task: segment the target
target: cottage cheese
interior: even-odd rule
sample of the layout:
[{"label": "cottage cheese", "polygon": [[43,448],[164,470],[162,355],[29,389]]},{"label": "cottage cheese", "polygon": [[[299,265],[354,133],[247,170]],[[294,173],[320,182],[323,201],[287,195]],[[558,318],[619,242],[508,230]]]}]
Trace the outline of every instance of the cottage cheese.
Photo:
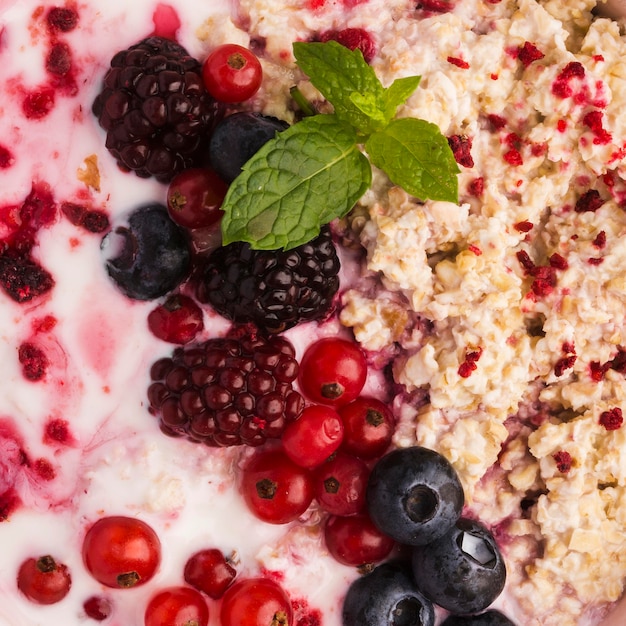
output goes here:
[{"label": "cottage cheese", "polygon": [[[230,41],[262,49],[265,82],[249,107],[294,122],[288,89],[296,83],[307,97],[329,110],[293,62],[291,44],[332,28],[364,27],[374,34],[379,52],[371,63],[385,85],[402,76],[421,74],[421,85],[398,114],[433,121],[446,136],[463,138],[471,149],[461,163],[459,204],[416,200],[375,171],[373,187],[338,228],[345,242],[364,251],[361,265],[347,257],[340,322],[352,331],[380,372],[388,364],[402,391],[395,399],[397,445],[421,444],[440,450],[456,466],[466,491],[468,510],[496,530],[510,575],[500,606],[523,626],[599,624],[623,592],[626,572],[626,464],[622,459],[626,426],[609,431],[606,418],[626,409],[626,381],[623,368],[626,246],[626,40],[621,23],[593,16],[595,0],[462,0],[450,12],[429,12],[406,0],[249,0],[216,3],[175,0],[181,42],[200,59],[214,46]],[[335,563],[323,549],[314,508],[300,524],[283,528],[260,523],[244,507],[233,482],[238,450],[213,451],[161,436],[144,406],[149,364],[170,350],[147,333],[145,318],[152,305],[129,302],[107,281],[97,239],[60,220],[40,234],[37,252],[58,282],[49,299],[26,307],[3,298],[0,304],[0,350],[4,371],[0,384],[0,495],[13,489],[23,504],[0,528],[0,626],[89,622],[80,609],[85,597],[103,590],[84,573],[76,540],[91,521],[104,514],[139,515],[153,524],[167,549],[155,585],[178,584],[186,556],[209,542],[238,552],[242,572],[279,572],[294,599],[322,615],[324,626],[339,626],[342,595],[357,572]],[[118,172],[88,111],[112,54],[152,32],[153,1],[89,3],[79,6],[80,28],[66,35],[77,67],[77,93],[58,96],[49,115],[37,121],[25,121],[18,102],[45,81],[46,34],[38,7],[53,3],[0,1],[0,144],[11,151],[10,165],[0,170],[3,217],[38,183],[53,191],[56,201],[83,201],[117,216],[141,201],[162,200],[163,186]],[[31,605],[15,591],[15,570],[32,551],[49,552],[50,538],[75,576],[68,600],[50,608]],[[52,366],[44,382],[25,383],[14,354],[23,341],[34,342],[48,353]],[[140,588],[118,596],[110,625],[140,624],[150,589]],[[289,332],[300,354],[312,335],[343,332],[337,319],[321,327]],[[70,423],[71,437],[62,444],[46,437],[51,424]],[[23,458],[43,459],[53,467],[53,479],[43,480]],[[213,333],[222,332],[225,322],[207,313],[206,325]]]}]

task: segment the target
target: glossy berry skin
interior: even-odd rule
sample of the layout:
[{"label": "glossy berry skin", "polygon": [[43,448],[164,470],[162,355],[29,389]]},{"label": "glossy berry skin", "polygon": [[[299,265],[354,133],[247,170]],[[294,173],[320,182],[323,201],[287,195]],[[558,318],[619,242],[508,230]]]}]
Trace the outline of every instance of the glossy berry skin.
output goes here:
[{"label": "glossy berry skin", "polygon": [[144,626],[207,626],[209,617],[209,609],[202,595],[195,589],[182,586],[176,586],[161,590],[151,598],[145,610],[144,621]]},{"label": "glossy berry skin", "polygon": [[342,564],[357,567],[380,562],[387,558],[396,544],[392,539],[380,531],[372,522],[367,514],[359,514],[345,517],[341,516],[331,516],[327,519],[324,529],[325,544],[332,557]]},{"label": "glossy berry skin", "polygon": [[258,518],[269,523],[282,524],[294,521],[304,513],[313,500],[313,486],[310,472],[291,461],[280,448],[269,448],[256,451],[248,461],[241,472],[241,491],[248,507]]},{"label": "glossy berry skin", "polygon": [[299,376],[299,382],[304,395],[311,401],[336,407],[349,403],[358,397],[365,383],[367,375],[367,363],[364,353],[356,343],[348,340],[336,337],[326,337],[315,342],[308,347],[301,360]]},{"label": "glossy berry skin", "polygon": [[152,578],[158,569],[161,561],[161,544],[154,530],[147,524],[139,519],[121,516],[112,516],[99,519],[88,529],[83,542],[82,551],[83,561],[90,574],[100,583],[111,588],[130,588],[145,584]]},{"label": "glossy berry skin", "polygon": [[185,564],[184,575],[185,582],[214,599],[220,599],[228,587],[232,584],[238,572],[219,549],[204,549],[191,556]]},{"label": "glossy berry skin", "polygon": [[290,600],[282,587],[272,580],[259,577],[239,580],[228,589],[222,600],[220,610],[220,626],[291,626],[293,622],[293,612]]},{"label": "glossy berry skin", "polygon": [[344,425],[344,436],[342,444],[342,449],[349,453],[364,459],[374,459],[383,455],[390,446],[395,427],[395,419],[389,407],[380,400],[364,396],[360,396],[352,402],[343,406],[338,409]]},{"label": "glossy berry skin", "polygon": [[370,63],[376,54],[377,50],[377,46],[371,33],[365,29],[359,28],[346,28],[339,30],[328,30],[320,34],[319,39],[322,42],[333,40],[352,50],[359,49],[363,55],[365,62]]},{"label": "glossy berry skin", "polygon": [[28,558],[21,565],[17,574],[17,585],[19,589],[31,602],[44,605],[54,604],[62,600],[69,592],[71,585],[71,576],[67,567],[63,564],[56,562],[52,556],[47,555],[37,558]]},{"label": "glossy berry skin", "polygon": [[119,225],[102,240],[102,248],[105,253],[107,272],[120,291],[129,298],[143,301],[155,299],[165,295],[177,287],[187,276],[190,265],[190,254],[189,245],[182,229],[171,220],[165,207],[159,204],[150,204],[139,207],[130,214],[127,225]]},{"label": "glossy berry skin", "polygon": [[243,166],[266,142],[275,137],[276,133],[283,131],[290,125],[276,118],[252,112],[237,112],[226,117],[217,124],[211,136],[209,146],[209,157],[212,168],[228,183],[232,182],[241,172]]},{"label": "glossy berry skin", "polygon": [[328,459],[340,447],[343,437],[343,424],[339,415],[330,407],[319,405],[310,405],[305,407],[299,419],[289,424],[282,435],[283,448],[288,457],[295,463],[302,467],[313,468],[318,466]]},{"label": "glossy berry skin", "polygon": [[154,336],[169,343],[178,344],[186,344],[195,338],[197,334],[203,330],[203,312],[192,298],[179,294],[175,294],[170,296],[148,314],[147,319],[148,327]]},{"label": "glossy berry skin", "polygon": [[205,86],[207,90],[216,100],[226,103],[239,103],[249,99],[257,92],[261,85],[263,77],[262,67],[258,58],[248,49],[236,44],[229,43],[218,46],[208,56],[202,65],[202,73]]},{"label": "glossy berry skin", "polygon": [[433,450],[418,446],[393,450],[380,459],[373,468],[368,482],[367,495],[368,510],[376,526],[400,543],[408,545],[422,545],[433,541],[448,531],[459,518],[464,504],[464,492],[457,474],[447,459]]},{"label": "glossy berry skin", "polygon": [[492,609],[480,614],[464,616],[451,615],[442,622],[441,626],[515,626],[514,622],[513,622],[500,612],[494,609]]},{"label": "glossy berry skin", "polygon": [[406,564],[394,561],[390,561],[382,564],[352,583],[345,597],[342,612],[343,626],[435,626],[435,614],[433,604],[419,592],[414,583],[410,569]]},{"label": "glossy berry skin", "polygon": [[366,503],[365,494],[369,473],[369,469],[364,461],[340,451],[333,457],[316,469],[314,476],[314,486],[315,498],[321,508],[333,515],[344,516],[356,514],[363,511]]},{"label": "glossy berry skin", "polygon": [[489,607],[502,591],[506,578],[506,570],[504,562],[494,538],[487,528],[475,521],[461,517],[446,534],[429,544],[413,548],[412,563],[415,580],[419,588],[426,597],[443,608],[455,614],[465,614],[478,613]]},{"label": "glossy berry skin", "polygon": [[213,170],[209,168],[191,168],[178,173],[170,183],[167,192],[167,206],[170,217],[177,224],[187,229],[206,228],[220,221],[223,214],[221,207],[228,188],[226,182]]}]

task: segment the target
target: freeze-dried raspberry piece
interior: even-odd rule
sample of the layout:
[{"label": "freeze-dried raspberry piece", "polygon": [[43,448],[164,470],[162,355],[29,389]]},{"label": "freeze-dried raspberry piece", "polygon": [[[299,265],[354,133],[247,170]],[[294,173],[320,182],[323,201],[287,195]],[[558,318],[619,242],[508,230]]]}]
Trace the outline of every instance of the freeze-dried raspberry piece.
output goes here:
[{"label": "freeze-dried raspberry piece", "polygon": [[568,473],[572,466],[573,461],[572,457],[569,452],[562,450],[557,452],[553,455],[553,459],[555,460],[558,471],[562,473]]},{"label": "freeze-dried raspberry piece", "polygon": [[6,255],[0,255],[0,286],[5,293],[18,303],[27,302],[50,291],[55,283],[50,273],[35,262],[27,258],[14,258]]},{"label": "freeze-dried raspberry piece", "polygon": [[608,410],[601,413],[599,420],[600,425],[601,425],[608,431],[617,430],[622,426],[623,420],[623,416],[621,408],[617,407]]},{"label": "freeze-dried raspberry piece", "polygon": [[584,193],[577,201],[575,205],[575,211],[580,213],[585,212],[594,212],[600,208],[605,202],[605,201],[597,190],[592,189]]},{"label": "freeze-dried raspberry piece", "polygon": [[536,45],[530,42],[526,41],[523,45],[519,47],[518,52],[518,58],[523,65],[527,67],[532,63],[537,60],[539,60],[545,56],[537,47]]},{"label": "freeze-dried raspberry piece", "polygon": [[472,138],[466,135],[450,135],[447,139],[449,145],[454,155],[455,159],[459,164],[469,168],[474,166],[473,158],[471,154],[472,142]]}]

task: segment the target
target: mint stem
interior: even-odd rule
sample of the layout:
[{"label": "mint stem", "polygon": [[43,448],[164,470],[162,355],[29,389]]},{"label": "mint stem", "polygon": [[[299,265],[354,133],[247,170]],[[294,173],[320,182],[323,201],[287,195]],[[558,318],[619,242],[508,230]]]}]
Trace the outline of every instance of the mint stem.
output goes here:
[{"label": "mint stem", "polygon": [[313,116],[317,114],[317,112],[313,106],[306,97],[305,97],[297,86],[290,87],[290,94],[294,101],[302,112],[304,116]]}]

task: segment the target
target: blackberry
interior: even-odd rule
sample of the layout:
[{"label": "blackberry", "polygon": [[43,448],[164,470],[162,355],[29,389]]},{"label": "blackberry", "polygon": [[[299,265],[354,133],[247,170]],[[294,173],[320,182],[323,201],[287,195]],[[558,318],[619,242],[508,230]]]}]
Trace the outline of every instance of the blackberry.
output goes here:
[{"label": "blackberry", "polygon": [[221,315],[238,323],[252,323],[270,333],[279,333],[301,322],[321,319],[330,312],[334,297],[339,287],[340,262],[328,228],[324,228],[318,237],[307,243],[287,251],[271,251],[253,250],[247,243],[237,242],[218,248],[208,256],[197,284],[197,297],[201,302],[210,304]]},{"label": "blackberry", "polygon": [[157,36],[152,36],[116,54],[105,77],[102,90],[94,100],[92,111],[107,134],[106,146],[123,170],[133,170],[140,177],[153,177],[162,182],[169,182],[176,173],[200,163],[207,150],[210,132],[221,113],[221,107],[206,91],[202,77],[201,64],[176,42]]},{"label": "blackberry", "polygon": [[148,389],[150,411],[158,417],[163,433],[173,436],[185,436],[191,440],[212,446],[261,445],[268,439],[279,438],[287,424],[298,418],[304,406],[304,400],[291,384],[297,377],[298,367],[293,346],[285,339],[280,337],[264,338],[246,330],[239,338],[235,333],[223,338],[213,338],[199,344],[176,349],[171,357],[157,360],[151,368],[151,383]]}]

